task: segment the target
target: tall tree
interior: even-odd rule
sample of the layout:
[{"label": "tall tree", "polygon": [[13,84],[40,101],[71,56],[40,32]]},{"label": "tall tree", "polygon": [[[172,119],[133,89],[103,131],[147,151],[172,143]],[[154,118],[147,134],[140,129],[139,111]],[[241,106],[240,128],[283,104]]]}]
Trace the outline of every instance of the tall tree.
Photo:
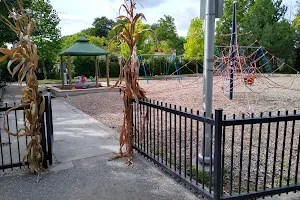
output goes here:
[{"label": "tall tree", "polygon": [[155,32],[159,41],[167,41],[170,45],[174,45],[174,43],[173,43],[177,38],[177,33],[175,24],[175,20],[172,16],[166,15],[164,15],[164,17],[159,19],[158,24],[159,25]]},{"label": "tall tree", "polygon": [[[18,38],[17,37],[13,32],[6,24],[1,21],[0,22],[0,46],[2,46],[4,42],[5,43],[11,43]],[[5,0],[0,1],[0,16],[7,18],[9,14],[9,12],[6,6],[7,5],[10,9],[16,7],[18,7],[17,0]],[[23,6],[26,8],[30,7],[31,3],[32,0],[23,0]]]},{"label": "tall tree", "polygon": [[[224,3],[224,12],[221,18],[217,22],[216,33],[216,44],[219,45],[229,45],[230,41],[230,37],[228,36],[223,36],[231,33],[232,21],[232,16],[233,4],[235,0],[225,0]],[[247,13],[250,7],[254,4],[255,0],[239,0],[237,4],[237,15],[236,13],[237,18],[238,28],[238,32],[242,31],[242,27],[240,26],[243,22],[245,18],[245,13]]]},{"label": "tall tree", "polygon": [[175,47],[177,55],[183,55],[184,53],[184,45],[186,42],[186,38],[181,36],[178,36],[176,39],[175,43]]},{"label": "tall tree", "polygon": [[184,51],[185,49],[184,57],[187,59],[196,59],[196,69],[196,73],[198,73],[198,63],[197,61],[200,61],[202,58],[204,54],[204,38],[203,21],[201,20],[197,17],[197,18],[192,19],[188,32],[187,37],[187,41],[184,45]]},{"label": "tall tree", "polygon": [[38,28],[34,32],[32,39],[37,44],[38,48],[38,55],[40,59],[40,63],[42,64],[43,73],[46,80],[47,78],[47,73],[53,69],[53,66],[45,66],[45,60],[56,60],[57,56],[61,49],[60,40],[60,36],[61,36],[60,32],[59,23],[60,21],[57,12],[53,8],[49,0],[32,0],[32,4],[30,8]]},{"label": "tall tree", "polygon": [[95,18],[94,22],[93,23],[94,29],[95,27],[95,36],[103,37],[107,37],[108,34],[110,30],[111,30],[114,23],[114,21],[110,19],[108,19],[108,18],[104,16],[100,18]]},{"label": "tall tree", "polygon": [[260,40],[261,37],[263,37],[263,32],[267,25],[272,26],[272,25],[276,25],[279,20],[283,19],[284,16],[287,10],[286,6],[282,5],[282,0],[256,0],[254,4],[250,7],[248,12],[245,15],[245,17],[242,23],[241,23],[244,31],[253,33],[255,35],[256,39]]},{"label": "tall tree", "polygon": [[[159,41],[162,42],[169,44],[167,46],[171,48],[172,49],[176,49],[177,53],[179,54],[183,54],[184,50],[185,37],[180,37],[178,36],[175,24],[175,20],[172,16],[166,15],[164,15],[164,17],[159,19],[157,23],[151,25],[151,28],[153,28],[156,34]],[[161,45],[164,46],[165,46],[165,44]]]},{"label": "tall tree", "polygon": [[256,0],[254,4],[250,7],[248,12],[245,14],[245,18],[242,24],[242,27],[245,32],[251,32],[253,35],[253,41],[249,41],[248,45],[256,40],[260,43],[259,44],[268,49],[271,53],[280,58],[289,59],[293,53],[294,45],[294,31],[290,24],[284,17],[287,10],[286,6],[282,5],[282,0]]},{"label": "tall tree", "polygon": [[[43,164],[43,158],[47,155],[44,155],[41,144],[41,135],[40,130],[42,117],[44,114],[44,109],[45,107],[42,94],[39,91],[39,86],[35,72],[38,68],[38,58],[36,46],[31,39],[32,32],[35,27],[35,20],[32,19],[31,13],[28,13],[28,9],[24,9],[21,0],[18,0],[19,9],[18,7],[15,12],[9,10],[9,16],[12,22],[8,22],[8,18],[4,19],[12,30],[18,36],[11,49],[0,48],[0,52],[5,55],[0,58],[1,62],[8,58],[10,60],[7,66],[8,70],[12,76],[18,74],[19,85],[25,78],[26,84],[22,91],[21,103],[18,105],[6,111],[4,115],[4,120],[3,129],[10,135],[17,137],[24,136],[29,137],[29,140],[26,151],[23,157],[23,162],[27,158],[31,170],[36,172],[45,171]],[[14,132],[9,131],[8,119],[9,113],[10,113],[18,109],[24,110],[24,123],[22,127],[17,130],[11,130]]]},{"label": "tall tree", "polygon": [[300,1],[298,2],[297,3],[297,7],[298,7],[296,16],[293,22],[293,25],[295,33],[295,53],[294,66],[299,72],[300,70]]}]

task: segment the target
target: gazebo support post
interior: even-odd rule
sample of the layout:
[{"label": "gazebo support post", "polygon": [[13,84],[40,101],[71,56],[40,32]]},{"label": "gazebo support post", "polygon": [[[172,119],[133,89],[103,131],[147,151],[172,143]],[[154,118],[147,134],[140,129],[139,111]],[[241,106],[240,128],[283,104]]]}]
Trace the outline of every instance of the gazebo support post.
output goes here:
[{"label": "gazebo support post", "polygon": [[109,82],[109,62],[108,55],[106,55],[106,73],[107,83],[107,87],[110,87]]},{"label": "gazebo support post", "polygon": [[63,56],[60,56],[61,71],[62,85],[62,89],[64,89],[64,81],[65,83],[64,76],[64,68],[63,63],[64,65],[63,60]]},{"label": "gazebo support post", "polygon": [[69,80],[69,84],[72,89],[72,79],[71,64],[71,57],[72,56],[68,55],[68,66]]},{"label": "gazebo support post", "polygon": [[98,87],[98,60],[96,55],[95,58],[95,75],[96,83],[96,87]]}]

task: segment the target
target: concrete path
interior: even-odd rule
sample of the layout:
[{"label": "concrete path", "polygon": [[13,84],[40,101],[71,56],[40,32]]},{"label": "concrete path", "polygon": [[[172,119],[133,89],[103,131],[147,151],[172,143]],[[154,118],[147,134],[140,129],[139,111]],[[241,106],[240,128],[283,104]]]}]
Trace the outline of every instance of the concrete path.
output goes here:
[{"label": "concrete path", "polygon": [[20,102],[21,96],[21,87],[19,85],[15,84],[8,84],[5,88],[5,90],[3,96],[3,103],[10,103],[8,104],[12,103],[16,102],[16,103]]}]

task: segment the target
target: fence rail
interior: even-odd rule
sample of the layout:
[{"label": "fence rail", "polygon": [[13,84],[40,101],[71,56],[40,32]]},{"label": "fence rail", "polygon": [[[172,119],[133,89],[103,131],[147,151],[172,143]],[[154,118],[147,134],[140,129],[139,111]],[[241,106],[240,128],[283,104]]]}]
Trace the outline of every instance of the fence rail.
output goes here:
[{"label": "fence rail", "polygon": [[[164,104],[161,102],[144,99],[133,103],[133,118],[134,148],[146,157],[178,179],[208,199],[248,199],[300,190],[299,172],[300,132],[300,116],[295,112],[290,115],[286,112],[284,116],[279,113],[275,116],[271,113],[267,116],[254,117],[246,118],[244,114],[239,120],[234,114],[233,119],[227,119],[221,110],[216,110],[214,116],[205,116],[191,110],[173,105]],[[208,146],[210,150],[210,158],[205,165],[200,163],[199,153],[205,151]],[[211,140],[204,140],[208,135]],[[205,141],[209,141],[208,145]]]},{"label": "fence rail", "polygon": [[[3,120],[5,119],[3,116],[5,112],[17,104],[10,105],[6,103],[4,107],[0,107],[0,113],[2,117],[0,119],[0,170],[4,172],[5,170],[10,168],[12,170],[17,167],[21,168],[25,165],[29,165],[27,157],[23,162],[23,155],[26,151],[27,146],[30,140],[28,136],[22,137],[17,136],[17,137],[12,136],[6,133],[3,128]],[[41,121],[41,126],[40,130],[41,134],[41,143],[44,155],[43,165],[46,169],[50,163],[50,166],[53,162],[52,157],[53,135],[52,107],[51,102],[51,96],[45,96],[45,109],[43,117]],[[23,108],[18,108],[9,114],[6,120],[7,127],[10,132],[15,132],[24,126],[25,114]]]}]

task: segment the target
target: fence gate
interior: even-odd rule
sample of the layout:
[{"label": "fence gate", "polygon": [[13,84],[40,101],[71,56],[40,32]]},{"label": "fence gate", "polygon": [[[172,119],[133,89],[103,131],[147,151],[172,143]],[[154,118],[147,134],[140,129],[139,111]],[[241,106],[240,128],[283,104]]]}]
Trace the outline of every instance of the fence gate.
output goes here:
[{"label": "fence gate", "polygon": [[[23,109],[19,109],[14,111],[9,114],[8,118],[5,119],[4,117],[5,112],[17,104],[9,104],[5,103],[0,109],[0,171],[4,172],[7,169],[21,168],[24,164],[28,166],[27,158],[23,161],[23,156],[26,152],[26,148],[31,138],[27,137],[17,137],[11,136],[5,132],[3,128],[3,124],[4,120],[6,120],[7,127],[11,132],[15,132],[20,129],[24,127],[25,114]],[[51,105],[51,96],[45,96],[45,109],[43,117],[41,121],[41,126],[40,130],[42,138],[41,143],[44,154],[43,167],[47,168],[49,163],[51,165],[53,161],[52,158],[53,134],[52,108]]]}]

